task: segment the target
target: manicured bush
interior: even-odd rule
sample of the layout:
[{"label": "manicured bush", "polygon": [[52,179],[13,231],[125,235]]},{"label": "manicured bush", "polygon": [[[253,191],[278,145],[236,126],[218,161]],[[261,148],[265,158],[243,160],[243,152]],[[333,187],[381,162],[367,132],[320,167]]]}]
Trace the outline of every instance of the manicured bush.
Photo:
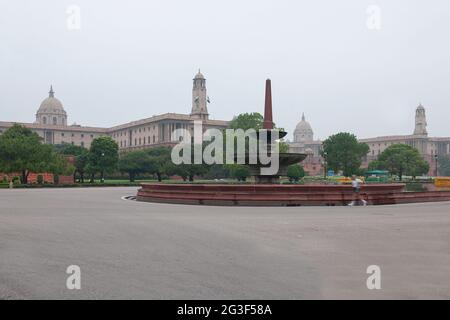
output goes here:
[{"label": "manicured bush", "polygon": [[250,171],[248,167],[243,165],[235,165],[232,170],[232,176],[235,178],[239,181],[246,181],[247,177],[250,176]]},{"label": "manicured bush", "polygon": [[54,184],[59,184],[59,175],[55,174],[54,177]]},{"label": "manicured bush", "polygon": [[305,172],[302,166],[295,164],[294,165],[290,165],[287,170],[287,175],[289,179],[290,182],[294,182],[293,181],[297,182],[302,178],[305,176]]},{"label": "manicured bush", "polygon": [[43,184],[44,180],[43,176],[42,175],[38,175],[37,178],[37,183],[39,184]]}]

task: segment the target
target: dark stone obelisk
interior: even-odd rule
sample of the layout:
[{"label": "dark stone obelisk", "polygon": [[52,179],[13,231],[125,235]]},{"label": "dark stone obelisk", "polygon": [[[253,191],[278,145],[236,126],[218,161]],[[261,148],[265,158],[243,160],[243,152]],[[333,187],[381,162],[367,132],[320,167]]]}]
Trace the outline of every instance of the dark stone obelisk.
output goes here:
[{"label": "dark stone obelisk", "polygon": [[271,81],[270,78],[266,80],[265,95],[265,103],[264,116],[263,129],[265,129],[269,130],[273,129],[272,105]]}]

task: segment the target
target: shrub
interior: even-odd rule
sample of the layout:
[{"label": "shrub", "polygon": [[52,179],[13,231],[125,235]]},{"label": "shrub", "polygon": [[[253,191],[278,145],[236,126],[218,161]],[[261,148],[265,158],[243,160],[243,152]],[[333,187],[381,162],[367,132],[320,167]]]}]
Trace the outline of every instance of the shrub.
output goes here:
[{"label": "shrub", "polygon": [[289,181],[294,182],[292,181],[298,182],[301,177],[302,179],[305,175],[305,172],[302,166],[295,164],[294,165],[290,165],[287,170],[287,175],[289,179]]},{"label": "shrub", "polygon": [[54,184],[59,184],[59,175],[55,174],[54,177]]},{"label": "shrub", "polygon": [[42,175],[38,175],[37,178],[37,183],[39,184],[43,184],[44,180],[43,176]]},{"label": "shrub", "polygon": [[247,177],[250,175],[250,171],[248,167],[243,165],[235,165],[232,170],[232,174],[234,178],[235,178],[239,181],[246,181]]}]

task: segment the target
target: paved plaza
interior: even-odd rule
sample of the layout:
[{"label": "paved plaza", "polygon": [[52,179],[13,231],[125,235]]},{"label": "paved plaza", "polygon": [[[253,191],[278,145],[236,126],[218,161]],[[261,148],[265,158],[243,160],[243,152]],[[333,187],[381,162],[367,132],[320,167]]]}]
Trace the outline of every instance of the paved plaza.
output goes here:
[{"label": "paved plaza", "polygon": [[[450,298],[450,202],[404,205],[357,207],[298,207],[274,208],[189,206],[145,203],[121,199],[123,196],[136,194],[136,188],[68,188],[64,189],[34,189],[0,190],[0,299],[103,299],[107,298],[162,299],[319,299],[336,298],[341,299]],[[81,269],[81,290],[66,289],[66,267],[77,264]],[[381,268],[381,290],[369,290],[366,285],[366,268],[375,264]]]}]

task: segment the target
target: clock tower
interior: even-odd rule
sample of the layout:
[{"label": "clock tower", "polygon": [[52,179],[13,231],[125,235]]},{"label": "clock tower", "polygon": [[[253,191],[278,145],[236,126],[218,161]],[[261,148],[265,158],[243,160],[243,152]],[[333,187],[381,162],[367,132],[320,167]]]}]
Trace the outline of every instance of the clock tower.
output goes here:
[{"label": "clock tower", "polygon": [[196,75],[193,80],[192,104],[191,116],[197,118],[204,120],[207,120],[209,115],[207,108],[207,104],[209,103],[209,99],[207,95],[206,84],[206,80],[200,70]]}]

